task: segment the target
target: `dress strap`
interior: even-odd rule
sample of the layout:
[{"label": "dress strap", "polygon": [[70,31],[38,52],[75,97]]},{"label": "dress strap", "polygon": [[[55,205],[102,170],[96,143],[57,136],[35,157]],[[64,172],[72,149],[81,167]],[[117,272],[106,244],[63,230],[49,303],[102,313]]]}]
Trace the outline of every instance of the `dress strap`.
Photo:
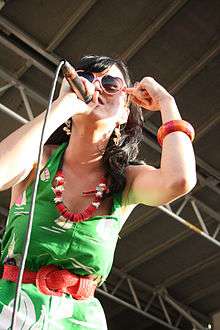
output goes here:
[{"label": "dress strap", "polygon": [[52,182],[53,179],[58,169],[62,167],[64,153],[67,146],[67,142],[65,142],[60,145],[53,151],[51,155],[48,159],[47,162],[41,171],[41,175],[43,175],[44,172],[46,176],[48,170],[50,173],[50,181]]}]

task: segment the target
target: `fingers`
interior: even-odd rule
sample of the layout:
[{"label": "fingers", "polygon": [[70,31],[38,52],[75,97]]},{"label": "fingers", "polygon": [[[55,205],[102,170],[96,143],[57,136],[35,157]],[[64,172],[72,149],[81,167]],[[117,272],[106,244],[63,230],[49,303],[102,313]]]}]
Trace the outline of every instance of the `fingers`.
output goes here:
[{"label": "fingers", "polygon": [[72,85],[71,87],[71,91],[75,93],[80,100],[83,100],[81,93],[83,94],[85,94],[83,93],[88,94],[88,89],[85,83],[81,77],[79,77],[80,80],[82,84],[82,88],[80,85],[78,90],[77,85],[75,85],[74,80]]},{"label": "fingers", "polygon": [[143,108],[144,109],[152,111],[156,111],[159,110],[159,106],[158,104],[153,102],[154,101],[142,101],[137,98],[133,96],[131,96],[131,102],[132,102],[137,105]]},{"label": "fingers", "polygon": [[86,79],[84,77],[80,77],[81,80],[85,88],[86,93],[89,97],[89,95],[94,95],[95,91],[95,86]]},{"label": "fingers", "polygon": [[136,94],[137,91],[140,84],[139,82],[135,82],[133,87],[127,87],[125,88],[125,92],[127,92],[129,94]]},{"label": "fingers", "polygon": [[[126,89],[127,94],[131,95],[131,101],[136,104],[146,109],[151,110],[152,110],[159,107],[158,106],[151,89],[153,89],[149,86],[156,82],[153,78],[149,77],[145,77],[147,78],[142,79],[140,83],[136,82],[133,87],[127,88]],[[147,85],[146,83],[147,80]]]},{"label": "fingers", "polygon": [[152,102],[152,97],[150,95],[145,89],[141,88],[129,88],[128,94],[134,97],[139,100],[144,102],[147,101],[150,103]]},{"label": "fingers", "polygon": [[64,96],[66,94],[71,92],[72,90],[69,85],[66,79],[64,78],[63,78],[61,86],[59,93],[59,96]]},{"label": "fingers", "polygon": [[87,95],[92,95],[92,99],[88,104],[89,108],[93,108],[94,107],[99,103],[98,98],[100,93],[97,89],[96,91],[94,84],[90,83],[88,80],[83,77],[80,77],[85,87],[85,88]]},{"label": "fingers", "polygon": [[137,85],[135,86],[137,87],[126,88],[125,91],[126,93],[131,95],[140,96],[151,97],[150,95],[144,86],[142,86],[139,84]]},{"label": "fingers", "polygon": [[133,87],[129,87],[131,88],[125,88],[125,92],[128,94],[132,94],[130,95],[134,94],[135,90],[135,88]]},{"label": "fingers", "polygon": [[131,102],[133,102],[134,104],[138,104],[136,105],[142,106],[142,102],[138,99],[136,97],[132,96],[131,98]]},{"label": "fingers", "polygon": [[96,104],[98,104],[99,91],[94,91],[92,101]]}]

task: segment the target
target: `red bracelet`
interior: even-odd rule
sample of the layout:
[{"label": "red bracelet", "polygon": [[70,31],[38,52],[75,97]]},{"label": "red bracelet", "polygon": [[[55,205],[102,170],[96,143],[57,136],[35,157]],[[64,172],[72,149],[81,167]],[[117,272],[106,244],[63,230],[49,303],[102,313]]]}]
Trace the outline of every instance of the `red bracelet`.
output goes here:
[{"label": "red bracelet", "polygon": [[177,131],[181,131],[185,133],[189,136],[190,140],[193,141],[195,136],[195,132],[193,127],[189,122],[182,120],[171,120],[171,121],[164,123],[159,129],[157,134],[157,138],[158,142],[162,148],[163,140],[167,134]]}]

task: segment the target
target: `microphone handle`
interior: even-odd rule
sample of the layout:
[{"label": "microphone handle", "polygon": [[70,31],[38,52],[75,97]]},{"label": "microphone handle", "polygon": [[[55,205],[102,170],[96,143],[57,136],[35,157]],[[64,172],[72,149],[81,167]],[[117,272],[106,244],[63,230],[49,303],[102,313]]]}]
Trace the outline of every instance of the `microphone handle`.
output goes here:
[{"label": "microphone handle", "polygon": [[77,89],[77,90],[84,101],[85,103],[89,103],[92,99],[93,96],[92,95],[88,95],[83,84],[80,79],[75,69],[71,66],[69,62],[65,60],[64,64],[62,68],[63,74],[64,76],[67,80],[70,86],[73,90],[73,91]]}]

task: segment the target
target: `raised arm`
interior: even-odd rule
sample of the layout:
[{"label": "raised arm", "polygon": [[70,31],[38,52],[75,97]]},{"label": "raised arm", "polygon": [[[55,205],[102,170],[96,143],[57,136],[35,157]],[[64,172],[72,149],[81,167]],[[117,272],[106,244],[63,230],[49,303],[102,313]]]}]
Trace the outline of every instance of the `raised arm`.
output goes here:
[{"label": "raised arm", "polygon": [[[6,138],[0,143],[0,190],[4,190],[9,188],[26,178],[32,169],[37,160],[40,139],[45,111],[34,119],[21,127]],[[91,103],[89,106],[77,98],[77,96],[70,89],[65,81],[64,81],[62,85],[59,97],[53,102],[50,114],[49,115],[43,143],[45,143],[52,133],[69,118],[75,115],[83,112],[90,111],[93,105]]]},{"label": "raised arm", "polygon": [[[181,131],[176,131],[165,136],[163,143],[160,168],[157,169],[149,165],[133,166],[129,167],[127,172],[128,182],[128,204],[134,204],[141,203],[154,206],[166,204],[176,199],[192,190],[197,181],[196,174],[196,166],[194,153],[192,144],[189,137]],[[171,120],[180,120],[181,116],[178,109],[174,98],[160,85],[152,77],[147,77],[142,80],[140,85],[135,90],[130,90],[135,101],[148,110],[153,111],[160,110],[163,124]]]}]

